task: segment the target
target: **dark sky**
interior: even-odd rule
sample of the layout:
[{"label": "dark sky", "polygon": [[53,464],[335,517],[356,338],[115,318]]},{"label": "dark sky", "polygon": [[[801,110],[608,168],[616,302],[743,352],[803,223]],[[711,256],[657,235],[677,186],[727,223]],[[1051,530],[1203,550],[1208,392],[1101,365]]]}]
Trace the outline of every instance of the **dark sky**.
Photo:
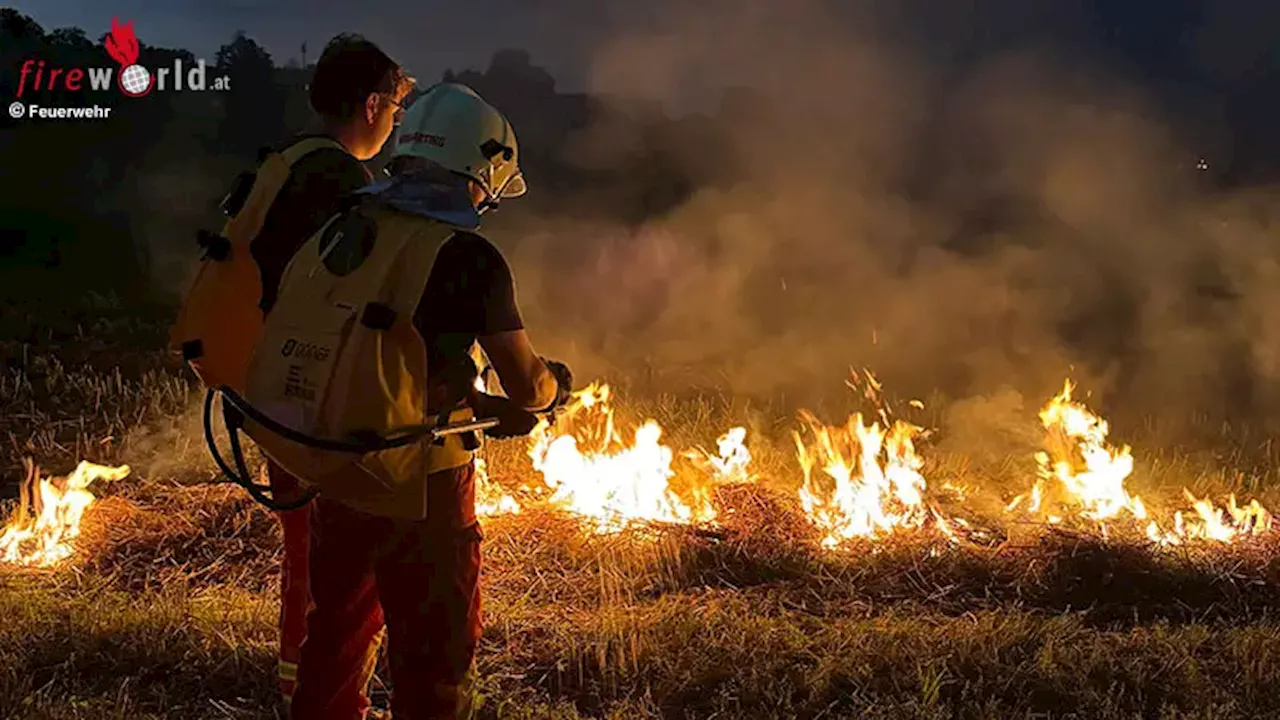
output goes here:
[{"label": "dark sky", "polygon": [[[716,5],[716,0],[461,0],[165,0],[40,0],[19,2],[16,7],[49,29],[69,25],[80,26],[94,38],[109,28],[112,15],[134,20],[137,36],[147,44],[186,48],[208,59],[238,29],[245,29],[282,63],[299,55],[299,45],[306,40],[313,59],[326,39],[342,30],[360,31],[381,44],[419,76],[434,81],[445,68],[484,68],[492,52],[503,47],[524,47],[568,89],[580,89],[590,59],[600,47],[623,34],[642,33],[669,23],[672,9]],[[1102,46],[1150,74],[1176,83],[1194,75],[1227,84],[1238,84],[1263,71],[1280,72],[1280,0],[859,0],[828,0],[836,6],[870,8],[881,16],[892,13],[898,26],[930,46],[946,48],[954,43],[1060,42],[1068,35],[1072,52],[1094,52]],[[791,7],[824,0],[741,0],[719,8],[736,15],[749,6]],[[726,17],[726,28],[738,19]]]},{"label": "dark sky", "polygon": [[109,28],[112,16],[134,20],[134,32],[147,44],[184,48],[211,60],[217,48],[241,28],[267,48],[279,64],[299,56],[301,42],[308,42],[308,57],[313,60],[327,39],[340,31],[360,31],[376,41],[415,72],[434,81],[445,68],[485,67],[492,52],[503,47],[525,47],[564,84],[578,87],[582,81],[584,59],[597,39],[611,35],[621,22],[632,25],[637,18],[620,16],[615,10],[634,16],[628,8],[648,4],[621,0],[483,0],[406,2],[397,0],[168,0],[40,0],[15,4],[47,29],[69,25],[83,27],[93,39]]}]

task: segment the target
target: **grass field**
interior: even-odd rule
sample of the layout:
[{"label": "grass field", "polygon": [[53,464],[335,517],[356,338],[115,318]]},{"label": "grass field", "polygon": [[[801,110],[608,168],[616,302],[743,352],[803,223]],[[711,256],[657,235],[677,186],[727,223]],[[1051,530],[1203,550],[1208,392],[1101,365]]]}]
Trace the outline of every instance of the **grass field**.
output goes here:
[{"label": "grass field", "polygon": [[[486,627],[478,660],[485,718],[1280,718],[1280,545],[1271,535],[1230,546],[1195,544],[1159,550],[1126,538],[1076,530],[1003,526],[991,541],[953,546],[932,531],[822,551],[795,498],[800,477],[786,432],[792,418],[719,400],[663,399],[627,408],[669,427],[673,449],[708,443],[731,424],[748,424],[759,482],[717,490],[718,528],[648,527],[612,535],[593,535],[564,513],[534,509],[485,521]],[[214,476],[196,430],[192,388],[173,365],[140,353],[123,363],[110,346],[86,350],[72,337],[56,350],[5,349],[15,368],[0,377],[0,442],[11,479],[22,457],[33,456],[46,472],[67,473],[79,459],[132,465],[132,476],[99,488],[74,559],[55,570],[0,569],[0,718],[272,718],[277,712],[273,685],[278,537],[273,518],[234,487],[207,484]],[[1236,490],[1276,508],[1280,495],[1267,473],[1232,473],[1230,443],[1194,454],[1125,439],[1145,450],[1133,483],[1153,496],[1175,498],[1181,485],[1208,494]],[[1035,467],[1007,457],[975,458],[940,449],[925,470],[932,486],[979,487],[1002,500],[1027,486]],[[536,480],[520,442],[490,443],[487,460],[494,481],[510,488]]]}]

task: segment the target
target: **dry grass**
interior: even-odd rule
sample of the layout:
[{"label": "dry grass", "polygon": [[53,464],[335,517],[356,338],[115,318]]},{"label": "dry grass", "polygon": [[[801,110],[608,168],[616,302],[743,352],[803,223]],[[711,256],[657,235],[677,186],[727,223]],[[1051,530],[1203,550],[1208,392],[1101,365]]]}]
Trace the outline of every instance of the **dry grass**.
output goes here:
[{"label": "dry grass", "polygon": [[[733,422],[750,423],[761,484],[720,488],[716,498],[723,522],[716,530],[652,527],[609,536],[588,536],[571,517],[536,509],[486,522],[485,588],[487,624],[479,659],[486,718],[1188,718],[1280,718],[1279,567],[1275,540],[1157,552],[1122,537],[1023,528],[954,549],[930,532],[859,545],[834,553],[821,551],[795,500],[785,412],[718,401],[659,398],[633,411],[662,421],[672,447],[704,446]],[[190,426],[188,387],[159,368],[141,368],[134,376],[45,364],[45,375],[13,371],[0,382],[0,402],[10,463],[30,453],[48,470],[68,471],[77,457],[135,465],[135,476],[108,487],[89,517],[77,559],[55,572],[0,570],[0,718],[272,718],[276,710],[272,681],[278,532],[271,516],[234,488],[199,485],[211,474]],[[1213,461],[1166,452],[1139,468],[1141,487],[1260,491],[1274,505],[1274,486],[1219,471]],[[932,482],[988,488],[994,503],[1027,486],[1028,467],[938,453],[927,471]],[[513,488],[530,478],[520,443],[504,443],[488,450],[494,478]]]}]

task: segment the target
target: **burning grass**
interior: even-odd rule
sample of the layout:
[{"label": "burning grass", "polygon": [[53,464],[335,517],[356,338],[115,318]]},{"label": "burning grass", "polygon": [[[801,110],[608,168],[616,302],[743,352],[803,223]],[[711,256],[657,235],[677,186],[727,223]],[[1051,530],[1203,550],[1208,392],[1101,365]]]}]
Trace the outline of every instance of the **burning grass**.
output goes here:
[{"label": "burning grass", "polygon": [[[540,509],[487,522],[485,593],[489,618],[480,656],[489,717],[591,717],[805,717],[857,715],[870,706],[873,717],[1011,717],[1069,707],[1090,717],[1187,717],[1266,717],[1278,672],[1274,548],[1172,554],[1055,532],[1033,546],[937,551],[928,538],[902,536],[835,554],[821,551],[815,539],[791,536],[793,500],[754,488],[736,488],[716,501],[730,522],[717,534],[677,526],[657,534],[642,526],[606,535],[584,534],[576,518]],[[199,507],[176,542],[160,532],[124,531],[87,553],[77,572],[4,575],[0,607],[12,621],[0,629],[0,678],[7,678],[0,714],[19,717],[82,717],[84,712],[133,717],[270,717],[274,592],[254,589],[272,570],[260,560],[258,573],[197,573],[170,559],[160,573],[142,558],[149,552],[174,560],[198,538],[205,548],[199,556],[232,558],[248,542],[268,558],[275,551],[271,533],[256,534],[227,518],[248,515],[248,528],[271,528],[267,514],[235,495],[197,490]],[[128,503],[133,528],[163,527],[168,509],[114,496],[102,508]]]},{"label": "burning grass", "polygon": [[[875,409],[851,424],[828,427],[815,417],[802,431],[829,432],[829,445],[810,445],[810,483],[800,473],[792,421],[781,422],[721,400],[656,399],[574,419],[576,450],[615,453],[630,446],[646,417],[665,430],[630,473],[662,480],[638,495],[623,483],[604,493],[580,484],[592,459],[574,455],[549,427],[531,447],[521,442],[492,443],[486,452],[491,516],[485,521],[487,625],[479,658],[485,717],[547,718],[828,717],[1010,718],[1071,712],[1087,718],[1274,717],[1274,688],[1280,680],[1280,631],[1273,619],[1280,603],[1277,535],[1244,533],[1226,543],[1191,537],[1178,545],[1153,543],[1143,523],[1083,517],[1090,506],[1044,491],[1042,507],[1077,511],[1055,523],[1046,513],[1005,513],[1012,497],[1048,480],[1031,454],[998,476],[967,458],[939,451],[927,432]],[[0,569],[0,717],[271,718],[275,710],[272,676],[278,531],[272,517],[234,488],[190,484],[209,477],[201,454],[181,449],[188,422],[165,403],[171,380],[141,379],[101,395],[107,418],[125,417],[110,406],[145,407],[146,432],[85,417],[60,432],[83,434],[83,448],[102,448],[99,462],[130,462],[131,477],[97,488],[73,555],[56,569]],[[1150,458],[1136,451],[1123,483],[1125,503],[1141,496],[1151,517],[1170,518],[1182,487],[1216,498],[1266,489],[1229,485],[1232,476],[1167,455]],[[801,488],[838,509],[840,472],[850,498],[876,497],[883,517],[915,517],[919,522],[870,523],[878,532],[841,532],[806,507]],[[73,466],[57,447],[32,443],[16,448],[61,471]],[[1076,476],[1092,468],[1076,446],[1049,445]],[[871,469],[859,433],[879,433],[883,444]],[[30,405],[53,419],[72,405]],[[34,399],[41,383],[26,379],[19,396]],[[1103,438],[1108,464],[1124,454]],[[558,464],[547,476],[533,472],[534,462]],[[160,445],[172,450],[165,463],[153,462]],[[108,383],[87,370],[84,387]],[[8,420],[15,438],[26,424]]]}]

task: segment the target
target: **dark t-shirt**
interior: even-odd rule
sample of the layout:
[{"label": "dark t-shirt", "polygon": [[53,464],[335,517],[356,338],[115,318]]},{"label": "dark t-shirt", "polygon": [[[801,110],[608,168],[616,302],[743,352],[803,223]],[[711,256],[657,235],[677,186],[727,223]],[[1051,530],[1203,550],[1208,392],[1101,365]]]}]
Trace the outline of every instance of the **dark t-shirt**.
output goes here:
[{"label": "dark t-shirt", "polygon": [[[295,253],[330,218],[343,207],[344,198],[370,183],[374,179],[362,163],[346,152],[337,148],[322,148],[311,153],[298,161],[265,217],[261,232],[250,244],[250,250],[260,269],[263,293],[260,305],[265,313],[274,305],[283,273]],[[290,141],[285,147],[303,138],[299,137]]]},{"label": "dark t-shirt", "polygon": [[[449,387],[438,388],[449,396],[456,396],[475,375],[469,351],[479,336],[524,329],[516,300],[513,276],[503,255],[489,240],[473,233],[458,232],[440,247],[413,321],[426,344],[429,374]],[[443,400],[434,392],[432,406]]]},{"label": "dark t-shirt", "polygon": [[[428,411],[436,412],[451,406],[469,390],[476,369],[468,352],[479,336],[522,329],[523,325],[516,303],[513,278],[505,258],[488,240],[475,234],[458,232],[440,247],[414,316],[414,323],[426,345],[430,383],[427,400]],[[442,530],[476,532],[474,473],[471,469],[442,474],[427,483],[427,523]]]}]

